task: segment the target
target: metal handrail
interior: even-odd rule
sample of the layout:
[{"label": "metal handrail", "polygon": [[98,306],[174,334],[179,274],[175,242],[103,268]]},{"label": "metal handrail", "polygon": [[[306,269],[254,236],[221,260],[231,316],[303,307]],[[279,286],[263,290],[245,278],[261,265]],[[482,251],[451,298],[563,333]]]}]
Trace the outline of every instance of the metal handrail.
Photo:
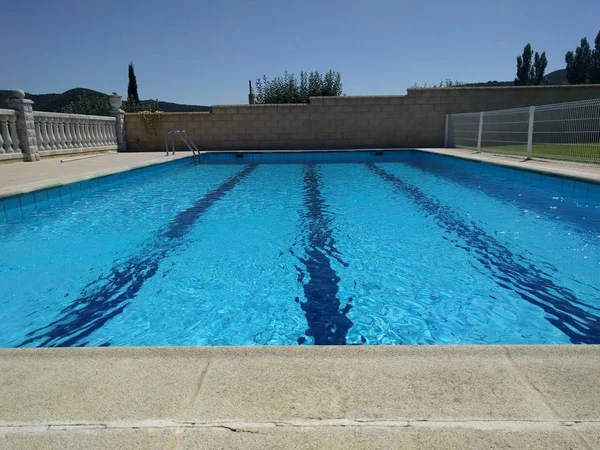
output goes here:
[{"label": "metal handrail", "polygon": [[166,133],[165,138],[166,155],[169,156],[169,136],[171,139],[171,154],[175,154],[175,137],[176,135],[180,137],[182,141],[186,144],[189,149],[195,155],[200,153],[196,146],[183,129],[172,129]]}]

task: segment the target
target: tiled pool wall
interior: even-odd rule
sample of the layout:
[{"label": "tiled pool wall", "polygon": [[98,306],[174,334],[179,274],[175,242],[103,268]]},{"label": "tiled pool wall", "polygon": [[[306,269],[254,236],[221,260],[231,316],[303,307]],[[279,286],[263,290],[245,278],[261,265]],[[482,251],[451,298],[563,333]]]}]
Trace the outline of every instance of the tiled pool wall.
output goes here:
[{"label": "tiled pool wall", "polygon": [[198,160],[190,157],[144,167],[137,168],[117,173],[75,182],[22,194],[0,198],[0,220],[16,217],[20,217],[23,213],[35,212],[36,208],[51,206],[53,201],[68,199],[73,200],[96,190],[115,187],[131,180],[154,173],[159,173],[180,165],[198,163]]},{"label": "tiled pool wall", "polygon": [[38,207],[46,207],[55,199],[75,199],[95,190],[121,184],[129,180],[166,170],[179,165],[192,164],[280,164],[359,163],[368,161],[379,162],[394,162],[417,156],[426,160],[443,160],[446,165],[461,168],[475,169],[480,173],[486,173],[504,176],[508,178],[519,178],[530,183],[551,185],[555,188],[560,185],[564,190],[575,189],[600,197],[600,184],[575,179],[563,176],[547,174],[525,168],[514,168],[491,163],[471,160],[419,150],[406,149],[402,150],[326,151],[299,152],[295,151],[251,152],[206,152],[197,156],[139,168],[32,192],[0,199],[0,219],[13,217],[28,212],[33,212]]},{"label": "tiled pool wall", "polygon": [[504,176],[508,178],[519,178],[536,183],[546,183],[555,187],[558,185],[568,189],[575,189],[600,194],[600,184],[576,179],[558,175],[546,174],[534,169],[525,168],[514,168],[488,162],[469,160],[463,158],[413,149],[385,149],[380,150],[368,150],[350,151],[346,150],[334,151],[321,151],[299,152],[295,151],[283,152],[225,152],[221,151],[204,153],[198,156],[202,164],[238,164],[325,163],[361,163],[366,161],[381,162],[393,162],[417,156],[425,160],[443,160],[446,165],[461,168],[475,169],[480,172]]}]

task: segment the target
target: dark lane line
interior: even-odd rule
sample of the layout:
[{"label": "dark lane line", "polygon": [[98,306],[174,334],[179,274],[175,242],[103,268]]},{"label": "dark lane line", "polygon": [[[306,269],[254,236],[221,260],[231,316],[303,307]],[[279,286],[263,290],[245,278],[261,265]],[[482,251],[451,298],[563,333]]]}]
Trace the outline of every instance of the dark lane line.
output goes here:
[{"label": "dark lane line", "polygon": [[[348,266],[341,258],[339,251],[335,248],[335,243],[330,226],[331,219],[326,217],[326,205],[320,190],[319,179],[315,165],[306,165],[304,177],[304,212],[301,214],[306,224],[306,239],[304,251],[305,257],[298,257],[309,275],[309,279],[303,286],[306,301],[300,303],[308,324],[306,335],[314,338],[315,345],[346,345],[346,335],[353,323],[346,315],[351,307],[350,303],[340,310],[341,304],[338,295],[340,278],[331,266],[331,259],[335,259],[345,266]],[[303,281],[305,277],[304,271],[298,267],[299,275],[299,281]],[[303,337],[298,340],[301,345],[304,341]]]},{"label": "dark lane line", "polygon": [[511,290],[523,299],[544,310],[548,315],[547,320],[568,336],[572,343],[600,344],[600,317],[585,310],[579,306],[597,310],[597,308],[580,301],[570,289],[556,285],[548,275],[537,268],[533,262],[512,252],[478,226],[472,220],[468,223],[460,219],[450,207],[442,204],[426,195],[417,187],[404,182],[398,177],[371,163],[366,163],[369,169],[384,180],[390,183],[400,192],[408,197],[435,220],[438,226],[455,235],[464,242],[459,247],[474,255],[477,260],[490,272],[493,279],[502,288]]},{"label": "dark lane line", "polygon": [[[600,208],[589,208],[585,211],[575,203],[570,201],[553,204],[549,200],[548,189],[550,185],[545,185],[526,184],[532,182],[525,178],[516,178],[519,184],[509,184],[511,180],[506,178],[507,183],[499,180],[462,167],[462,164],[482,164],[468,161],[454,162],[450,171],[439,161],[418,156],[411,158],[405,158],[401,162],[429,174],[433,174],[450,181],[455,182],[472,189],[476,186],[476,190],[496,199],[534,211],[552,221],[559,215],[562,223],[566,221],[587,232],[600,226]],[[556,185],[559,197],[570,195],[561,186]],[[581,196],[585,191],[571,189],[574,196]],[[558,210],[549,210],[549,206],[557,206]],[[525,171],[526,176],[530,175]]]},{"label": "dark lane line", "polygon": [[134,255],[115,264],[108,274],[100,277],[86,286],[79,297],[72,303],[61,311],[60,317],[48,325],[27,334],[27,339],[18,346],[22,347],[35,343],[40,347],[67,346],[81,345],[82,340],[114,317],[120,314],[141,289],[144,283],[156,274],[162,261],[183,244],[182,238],[186,235],[198,220],[212,206],[221,199],[241,181],[253,172],[257,166],[251,165],[231,177],[225,182],[199,199],[189,208],[177,214],[169,223],[165,231],[159,233],[156,238],[146,244]]}]

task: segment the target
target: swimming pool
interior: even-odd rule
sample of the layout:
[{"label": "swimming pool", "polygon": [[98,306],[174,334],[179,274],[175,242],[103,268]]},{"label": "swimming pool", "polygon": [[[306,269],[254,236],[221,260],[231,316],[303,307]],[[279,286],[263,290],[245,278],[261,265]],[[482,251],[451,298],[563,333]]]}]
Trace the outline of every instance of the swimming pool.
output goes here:
[{"label": "swimming pool", "polygon": [[346,153],[208,154],[101,180],[93,180],[1,202],[0,213],[0,347],[164,345],[433,344],[485,344],[600,343],[600,186],[576,181],[416,151]]}]

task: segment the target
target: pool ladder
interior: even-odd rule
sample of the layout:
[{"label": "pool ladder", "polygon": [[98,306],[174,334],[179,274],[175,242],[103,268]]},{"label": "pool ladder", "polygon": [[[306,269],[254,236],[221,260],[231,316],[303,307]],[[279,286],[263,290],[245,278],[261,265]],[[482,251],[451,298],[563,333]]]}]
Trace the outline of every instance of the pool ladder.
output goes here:
[{"label": "pool ladder", "polygon": [[175,136],[179,136],[181,139],[187,146],[191,152],[195,155],[199,154],[199,151],[193,142],[186,133],[184,129],[172,129],[166,133],[165,138],[166,155],[169,156],[169,137],[171,141],[171,154],[175,154]]}]

